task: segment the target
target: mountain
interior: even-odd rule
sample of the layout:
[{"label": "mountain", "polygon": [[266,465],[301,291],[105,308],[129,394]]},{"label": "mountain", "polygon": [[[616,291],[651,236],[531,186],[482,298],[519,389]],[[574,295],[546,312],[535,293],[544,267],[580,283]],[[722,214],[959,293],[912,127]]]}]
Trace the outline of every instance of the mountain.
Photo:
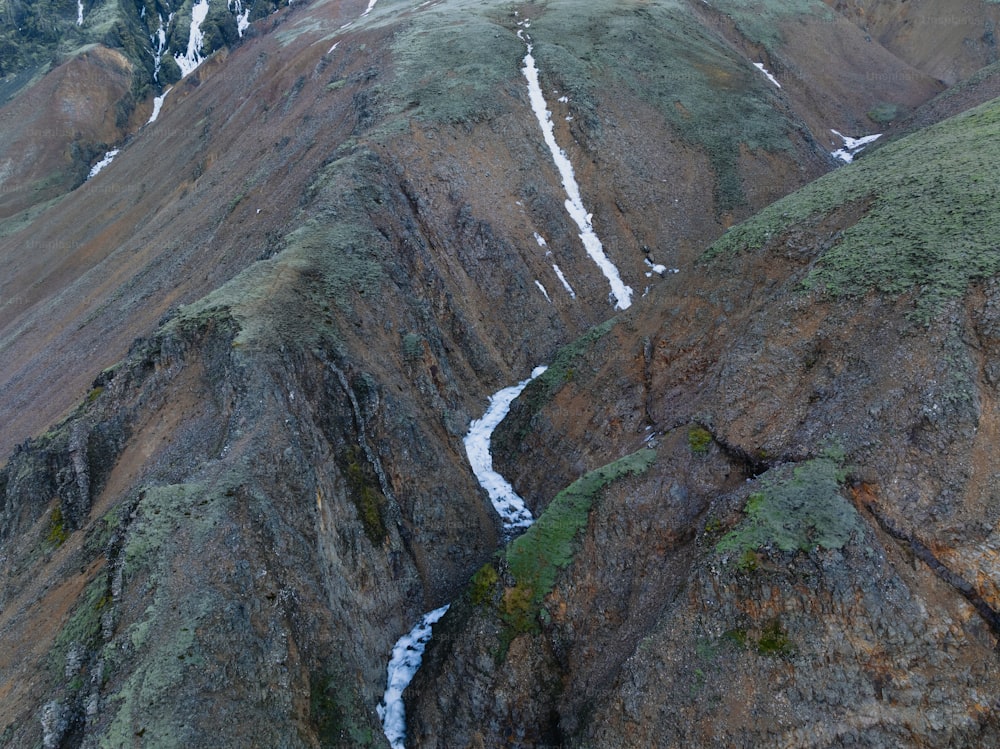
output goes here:
[{"label": "mountain", "polygon": [[[982,746],[997,742],[997,664],[994,287],[998,205],[991,177],[999,111],[992,97],[994,3],[954,2],[901,11],[896,3],[748,2],[325,2],[279,5],[4,5],[0,164],[0,450],[8,457],[0,474],[0,744],[13,747],[388,746],[379,708],[392,647],[427,613],[445,606],[405,700],[407,746],[861,745]],[[464,441],[493,394],[521,381],[523,390],[491,437],[492,461],[538,520],[512,541],[470,465]],[[928,31],[948,27],[929,56]],[[886,132],[863,151],[856,140]]]}]

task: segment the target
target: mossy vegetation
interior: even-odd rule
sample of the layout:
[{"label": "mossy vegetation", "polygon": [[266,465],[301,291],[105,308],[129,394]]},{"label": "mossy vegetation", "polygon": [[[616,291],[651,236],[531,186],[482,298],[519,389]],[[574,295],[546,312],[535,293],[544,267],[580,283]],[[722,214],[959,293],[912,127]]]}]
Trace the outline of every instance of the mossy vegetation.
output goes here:
[{"label": "mossy vegetation", "polygon": [[46,538],[46,543],[54,547],[59,547],[67,540],[69,533],[66,527],[60,504],[57,503],[51,512],[49,522]]},{"label": "mossy vegetation", "polygon": [[351,445],[345,450],[341,459],[342,469],[348,484],[348,493],[357,510],[367,536],[373,544],[380,544],[386,536],[386,530],[383,519],[383,514],[386,500],[379,487],[375,471],[365,458],[364,451],[357,445]]},{"label": "mossy vegetation", "polygon": [[765,626],[756,643],[756,649],[761,655],[782,656],[788,656],[794,654],[795,648],[779,619],[772,619]]},{"label": "mossy vegetation", "polygon": [[712,441],[712,435],[708,430],[699,425],[694,425],[688,428],[688,445],[693,453],[700,454],[707,452]]},{"label": "mossy vegetation", "polygon": [[69,618],[56,636],[53,648],[49,652],[49,662],[54,670],[60,671],[65,668],[67,653],[73,648],[83,651],[93,650],[100,645],[101,619],[106,607],[110,602],[106,575],[99,574],[85,588],[79,598]]},{"label": "mossy vegetation", "polygon": [[914,320],[927,325],[947,301],[961,297],[972,282],[1000,274],[1000,194],[995,177],[995,166],[1000,156],[1000,103],[993,101],[883,147],[872,154],[823,177],[771,206],[728,232],[708,250],[706,259],[778,245],[785,233],[797,225],[819,220],[840,208],[856,202],[865,203],[864,213],[854,225],[846,227],[828,250],[819,252],[801,287],[833,297],[856,297],[874,291],[894,297],[912,293]]},{"label": "mossy vegetation", "polygon": [[[773,86],[750,65],[706,29],[690,8],[679,3],[635,4],[600,2],[582,4],[568,0],[554,0],[532,21],[531,32],[542,77],[570,97],[574,113],[592,137],[603,137],[598,102],[604,87],[627,91],[657,110],[680,136],[705,152],[715,173],[715,199],[717,212],[729,211],[747,203],[737,162],[742,151],[782,152],[792,148],[788,135],[795,127],[773,104]],[[781,2],[763,3],[768,13],[820,12],[826,6],[819,0],[797,0],[787,12]],[[743,11],[752,29],[773,29],[773,23],[757,21],[759,12],[745,3],[732,3],[734,12]],[[554,40],[572,40],[571,44]]]},{"label": "mossy vegetation", "polygon": [[[470,124],[487,120],[502,110],[497,91],[512,90],[509,84],[519,78],[517,62],[524,54],[524,45],[504,24],[513,16],[472,2],[452,2],[441,6],[431,5],[413,16],[412,23],[396,34],[393,45],[394,76],[384,92],[378,91],[377,104],[388,113],[405,113],[408,117],[450,124]],[[407,121],[397,118],[394,126],[405,127]]]},{"label": "mossy vegetation", "polygon": [[750,41],[761,45],[770,51],[776,51],[784,41],[784,37],[781,26],[797,17],[809,17],[827,21],[834,21],[835,12],[821,0],[719,0],[711,6],[731,19],[739,31]]},{"label": "mossy vegetation", "polygon": [[600,491],[613,482],[625,476],[644,473],[656,459],[657,451],[645,448],[586,474],[556,495],[544,512],[526,532],[511,543],[506,552],[506,558],[511,573],[516,582],[514,587],[505,591],[502,612],[509,625],[520,631],[532,626],[543,600],[552,591],[558,571],[571,563],[575,554],[577,534],[586,526],[591,508]]},{"label": "mossy vegetation", "polygon": [[756,550],[767,547],[783,552],[808,551],[818,547],[829,549],[842,549],[863,526],[855,508],[840,492],[846,474],[835,459],[823,456],[798,465],[790,472],[784,467],[769,470],[761,478],[761,490],[750,495],[744,510],[746,519],[715,546],[719,554],[733,554],[742,570],[752,571],[758,564]]},{"label": "mossy vegetation", "polygon": [[492,564],[487,563],[477,571],[470,582],[468,592],[471,602],[477,606],[485,604],[491,601],[497,585],[499,578],[496,570]]}]

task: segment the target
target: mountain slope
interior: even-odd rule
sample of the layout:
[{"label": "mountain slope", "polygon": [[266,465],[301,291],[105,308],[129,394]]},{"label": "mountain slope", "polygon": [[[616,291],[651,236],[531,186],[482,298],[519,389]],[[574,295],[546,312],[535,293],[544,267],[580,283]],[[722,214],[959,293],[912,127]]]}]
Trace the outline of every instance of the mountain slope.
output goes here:
[{"label": "mountain slope", "polygon": [[558,572],[546,582],[521,568],[515,543],[493,573],[441,622],[445,634],[414,683],[412,728],[417,745],[519,740],[592,746],[687,745],[937,746],[994,744],[1000,731],[994,690],[1000,610],[995,564],[998,522],[995,457],[997,349],[993,331],[999,205],[987,175],[1000,125],[1000,104],[995,101],[890,145],[778,202],[720,238],[686,283],[670,282],[657,289],[651,305],[628,312],[603,336],[576,347],[571,376],[530,385],[496,435],[499,466],[535,508],[584,471],[609,471],[613,459],[640,451],[653,456],[641,477],[616,482],[595,498]]},{"label": "mountain slope", "polygon": [[[891,94],[910,108],[941,88],[818,2],[783,7],[767,38],[754,34],[754,5],[657,2],[537,4],[331,2],[281,9],[175,84],[153,122],[151,95],[137,104],[120,151],[98,175],[38,192],[77,136],[46,137],[16,123],[79,59],[26,86],[0,110],[0,128],[41,155],[4,174],[0,252],[9,270],[0,283],[0,451],[0,557],[0,738],[9,746],[385,746],[377,713],[391,644],[428,610],[457,601],[441,624],[450,633],[414,686],[411,719],[416,743],[567,741],[650,740],[660,718],[626,729],[604,691],[621,696],[640,641],[663,653],[682,653],[654,640],[682,581],[710,574],[701,530],[713,508],[715,533],[736,525],[748,478],[768,468],[780,484],[786,461],[833,460],[820,436],[836,431],[841,399],[813,413],[787,396],[810,386],[769,362],[762,383],[741,373],[795,312],[846,352],[878,338],[867,330],[887,302],[871,295],[864,310],[778,291],[803,275],[801,262],[750,251],[694,262],[728,227],[836,167],[826,129],[874,126],[869,114],[890,89],[855,85],[865,64],[908,74]],[[497,460],[537,510],[584,473],[588,478],[561,499],[595,536],[575,563],[564,555],[537,580],[559,580],[561,602],[538,582],[507,610],[521,628],[494,670],[477,666],[495,634],[465,639],[493,623],[460,602],[468,580],[493,557],[503,534],[467,463],[461,437],[492,393],[544,362],[553,364],[497,438]],[[903,576],[884,528],[858,521],[870,546],[831,584],[849,586],[880,565],[861,593],[930,590],[932,575]],[[786,205],[824,205],[818,233],[864,211],[854,171],[836,173]],[[947,584],[929,624],[967,623],[954,645],[975,680],[994,676],[979,640],[990,640]],[[977,698],[957,681],[940,734],[956,741],[992,735],[963,721]],[[738,593],[763,602],[769,593],[738,581],[725,589],[728,617],[758,645],[770,629],[732,602]],[[499,684],[518,695],[515,739],[507,713],[473,726],[478,696]],[[101,117],[130,82],[121,63],[100,112],[79,114],[94,143],[113,134]],[[992,109],[968,133],[946,126],[927,135],[948,164],[961,140],[992,128]],[[773,671],[739,650],[722,671],[765,686]],[[724,236],[722,243],[787,229],[773,210]],[[834,70],[818,45],[828,39],[860,62]],[[962,576],[986,561],[957,546],[947,562]],[[682,426],[696,422],[712,431],[693,458]],[[480,680],[441,720],[441,702],[462,689],[467,668]],[[892,497],[880,516],[893,531],[909,533]],[[867,612],[872,622],[914,613],[916,603]],[[580,631],[548,644],[549,616]],[[609,282],[608,263],[633,291],[625,304]],[[922,397],[917,372],[892,413]],[[990,502],[984,492],[966,510],[988,524]],[[501,565],[478,602],[484,608],[508,573]],[[816,632],[804,617],[786,635],[807,643]],[[648,425],[661,444],[651,465],[642,443]],[[635,679],[658,683],[672,672],[637,668]],[[926,655],[902,635],[897,660]],[[807,698],[799,726],[824,726]],[[961,181],[935,187],[935,212]],[[956,419],[969,428],[974,408],[961,399]],[[529,534],[519,573],[533,579]],[[840,446],[854,461],[862,447],[848,434]],[[826,488],[842,468],[817,463]],[[681,649],[716,630],[684,632]],[[108,47],[86,58],[129,60]],[[978,442],[976,471],[989,462],[986,443]],[[946,366],[928,343],[926,367]],[[928,668],[950,676],[952,665],[930,659]],[[684,702],[668,690],[657,711]],[[633,504],[622,513],[599,494]],[[733,737],[757,730],[733,722]]]}]

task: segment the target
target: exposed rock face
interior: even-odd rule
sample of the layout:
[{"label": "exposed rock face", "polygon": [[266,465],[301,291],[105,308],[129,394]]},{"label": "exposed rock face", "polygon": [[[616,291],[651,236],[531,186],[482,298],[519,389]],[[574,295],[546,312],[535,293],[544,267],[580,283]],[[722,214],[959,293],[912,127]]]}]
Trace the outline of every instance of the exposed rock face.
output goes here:
[{"label": "exposed rock face", "polygon": [[[833,169],[829,127],[874,130],[883,99],[914,109],[940,91],[933,63],[895,53],[819,1],[780,5],[554,2],[513,8],[450,0],[426,6],[321,3],[277,12],[241,42],[226,36],[238,7],[216,6],[220,51],[171,90],[155,123],[132,55],[97,46],[63,64],[0,108],[6,158],[0,219],[0,449],[10,456],[0,474],[0,744],[15,746],[385,746],[376,712],[391,644],[425,611],[451,601],[407,697],[411,746],[861,745],[986,745],[997,742],[995,439],[996,435],[995,200],[985,183],[997,113],[989,106],[908,146],[895,144],[758,215],[769,203]],[[534,528],[498,555],[500,527],[466,463],[461,437],[490,394],[542,363],[549,364],[494,437],[495,460],[540,517]],[[584,250],[521,73],[529,37],[559,146],[571,163],[607,255],[636,293],[634,307],[613,320],[607,281]],[[106,171],[68,193],[66,143],[109,145],[132,134]],[[884,240],[892,252],[931,236],[953,254],[876,256],[891,282],[873,281],[852,252]],[[55,139],[17,123],[35,103],[79,79],[62,103]],[[859,88],[865,69],[889,71],[900,80]],[[130,95],[135,111],[111,114]]]}]

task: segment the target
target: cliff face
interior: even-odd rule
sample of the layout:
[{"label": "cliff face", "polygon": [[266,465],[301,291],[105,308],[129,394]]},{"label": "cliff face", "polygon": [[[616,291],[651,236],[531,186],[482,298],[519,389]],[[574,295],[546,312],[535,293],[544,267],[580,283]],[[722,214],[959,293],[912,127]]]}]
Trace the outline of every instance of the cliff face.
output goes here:
[{"label": "cliff face", "polygon": [[[45,747],[386,745],[376,711],[391,645],[426,611],[452,601],[408,696],[411,745],[808,743],[981,743],[995,738],[993,528],[993,199],[985,180],[996,111],[988,107],[831,175],[737,228],[725,230],[836,167],[831,127],[854,136],[874,131],[883,103],[916,109],[942,86],[824,4],[549,3],[512,8],[450,0],[428,5],[322,3],[281,10],[222,47],[154,104],[129,53],[96,46],[21,89],[0,110],[10,168],[3,172],[0,253],[10,270],[0,282],[0,448],[10,455],[0,475],[0,744]],[[494,439],[494,458],[541,519],[499,557],[500,525],[469,468],[461,439],[492,393],[543,363],[550,369],[526,390]],[[83,183],[55,179],[71,142],[113,144],[127,134],[112,162]],[[22,125],[24,112],[96,65],[109,73],[43,116],[61,124],[47,134]],[[867,277],[851,252],[878,239],[890,249]],[[903,83],[860,85],[869,69],[892,71]],[[961,248],[939,256],[908,255],[905,245]],[[110,125],[109,111],[127,94],[134,112]],[[609,264],[632,295],[615,299]],[[562,158],[580,187],[577,209]],[[603,262],[582,238],[599,235]]]}]

